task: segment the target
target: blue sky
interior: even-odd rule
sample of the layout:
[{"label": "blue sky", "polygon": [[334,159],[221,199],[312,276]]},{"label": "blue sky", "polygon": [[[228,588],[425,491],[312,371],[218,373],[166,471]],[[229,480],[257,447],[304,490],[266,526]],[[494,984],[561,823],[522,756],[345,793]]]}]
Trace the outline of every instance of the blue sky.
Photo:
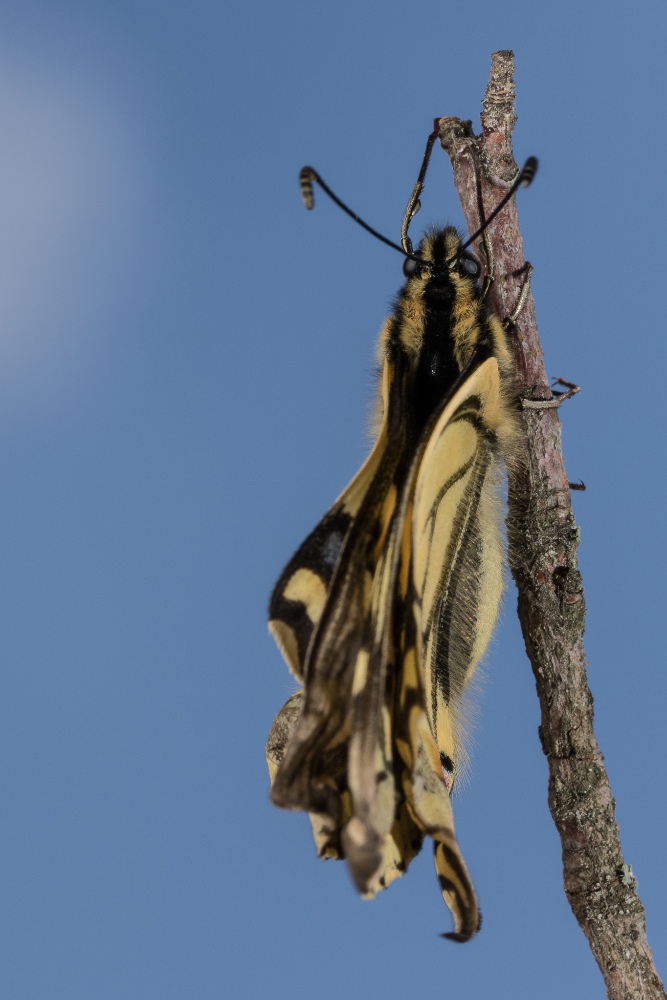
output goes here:
[{"label": "blue sky", "polygon": [[[664,376],[667,342],[660,276],[665,262],[664,4],[609,5],[605,14],[571,0],[552,7],[521,2],[316,4],[50,3],[29,1],[0,7],[0,506],[2,695],[0,699],[0,994],[19,1000],[135,998],[377,997],[605,997],[604,986],[561,890],[560,846],[546,806],[546,766],[537,737],[538,705],[509,590],[479,699],[471,779],[455,803],[458,831],[481,901],[485,925],[473,943],[457,947],[437,937],[450,927],[427,852],[381,899],[365,904],[355,895],[344,866],[316,860],[306,820],[271,808],[263,752],[266,732],[293,684],[264,627],[267,596],[284,563],[358,467],[365,453],[376,334],[401,279],[400,260],[319,197],[315,214],[302,210],[297,170],[309,162],[373,225],[395,238],[434,116],[478,117],[492,50],[515,49],[518,93],[517,159],[539,155],[540,175],[519,206],[549,373],[579,382],[583,392],[562,411],[567,472],[589,488],[574,497],[588,607],[587,644],[598,734],[615,794],[625,854],[639,881],[659,971],[667,971],[664,754],[666,553]],[[419,222],[462,222],[446,158],[436,152]]]}]

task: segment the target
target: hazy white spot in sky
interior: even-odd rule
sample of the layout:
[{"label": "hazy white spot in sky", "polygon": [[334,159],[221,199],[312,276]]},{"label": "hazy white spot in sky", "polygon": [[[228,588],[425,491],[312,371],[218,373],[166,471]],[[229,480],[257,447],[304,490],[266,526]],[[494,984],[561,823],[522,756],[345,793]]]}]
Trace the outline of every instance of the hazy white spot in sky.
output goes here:
[{"label": "hazy white spot in sky", "polygon": [[91,80],[83,79],[73,86],[71,73],[61,80],[53,67],[16,67],[0,69],[0,392],[5,402],[19,398],[30,403],[61,388],[89,364],[96,345],[96,328],[112,297],[120,294],[135,264],[132,255],[142,214],[138,210],[146,180],[131,134],[123,127],[122,110]]}]

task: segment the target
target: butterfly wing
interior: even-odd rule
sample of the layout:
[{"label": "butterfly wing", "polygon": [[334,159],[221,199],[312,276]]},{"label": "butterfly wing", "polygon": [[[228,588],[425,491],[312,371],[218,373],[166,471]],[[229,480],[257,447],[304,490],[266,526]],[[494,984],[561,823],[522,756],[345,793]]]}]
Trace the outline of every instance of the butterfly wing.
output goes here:
[{"label": "butterfly wing", "polygon": [[[304,667],[313,633],[320,620],[330,593],[338,564],[351,528],[382,462],[387,448],[388,422],[385,418],[381,426],[372,451],[363,466],[294,555],[281,574],[274,588],[269,605],[269,627],[292,673],[300,682],[304,681]],[[390,370],[384,370],[382,392],[385,399],[389,393]]]},{"label": "butterfly wing", "polygon": [[[376,698],[385,681],[377,674],[373,708],[356,703],[369,641],[372,602],[379,582],[378,563],[396,564],[385,555],[399,493],[398,485],[408,462],[404,408],[408,370],[401,357],[385,363],[382,385],[385,417],[374,448],[365,465],[289,563],[278,582],[270,603],[270,626],[291,669],[304,684],[304,690],[291,698],[279,713],[270,734],[267,755],[273,780],[272,799],[278,806],[309,811],[319,854],[328,857],[342,857],[341,835],[353,812],[348,776],[351,733],[359,728],[378,735],[383,697]],[[384,812],[402,843],[406,836],[416,839],[407,817],[398,817],[390,794]],[[371,894],[389,878],[377,871],[363,875],[352,860],[351,870],[362,892]],[[408,849],[387,846],[397,865]],[[381,751],[391,769],[391,743],[384,742]],[[382,835],[383,846],[390,832]]]},{"label": "butterfly wing", "polygon": [[462,692],[487,647],[497,617],[502,591],[503,550],[500,533],[497,488],[499,473],[499,436],[513,419],[502,398],[497,362],[492,356],[476,367],[448,403],[425,442],[417,476],[411,520],[413,605],[416,625],[416,657],[421,669],[426,713],[441,756],[443,769],[453,773],[460,744],[456,715]]},{"label": "butterfly wing", "polygon": [[497,361],[491,357],[471,365],[465,379],[432,421],[420,444],[411,510],[406,521],[410,531],[410,579],[405,585],[412,600],[413,618],[406,631],[398,715],[407,722],[407,753],[403,742],[403,753],[412,767],[410,787],[405,791],[419,823],[435,840],[435,864],[443,896],[454,917],[454,932],[445,936],[458,941],[468,940],[482,923],[475,892],[455,837],[450,795],[460,748],[460,697],[487,645],[497,616],[502,589],[502,557],[496,497],[499,436],[510,437],[512,415],[502,395]]},{"label": "butterfly wing", "polygon": [[[488,642],[501,594],[500,547],[494,496],[498,452],[496,427],[504,411],[497,360],[475,355],[462,377],[433,416],[420,441],[416,455],[403,481],[374,577],[364,639],[355,665],[348,776],[354,811],[343,833],[343,848],[359,888],[367,891],[370,884],[394,869],[387,861],[388,835],[395,816],[404,804],[417,830],[434,838],[437,872],[444,898],[454,917],[453,940],[466,941],[477,931],[481,920],[475,892],[455,837],[450,792],[457,747],[450,720],[456,702]],[[419,846],[419,838],[401,844],[404,854],[396,866],[403,871]],[[449,686],[444,690],[442,677],[451,674]]]}]

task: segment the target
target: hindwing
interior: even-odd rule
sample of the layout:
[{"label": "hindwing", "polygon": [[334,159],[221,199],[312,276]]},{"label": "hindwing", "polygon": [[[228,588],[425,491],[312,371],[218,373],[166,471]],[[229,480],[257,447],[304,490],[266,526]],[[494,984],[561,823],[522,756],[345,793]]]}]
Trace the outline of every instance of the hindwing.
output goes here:
[{"label": "hindwing", "polygon": [[426,438],[417,476],[410,522],[412,538],[412,597],[416,628],[416,658],[421,670],[425,709],[441,755],[444,772],[454,772],[458,747],[456,709],[464,689],[489,642],[498,612],[502,591],[503,548],[499,528],[497,488],[499,475],[498,432],[503,433],[506,419],[496,358],[490,357],[473,370],[447,405]]}]

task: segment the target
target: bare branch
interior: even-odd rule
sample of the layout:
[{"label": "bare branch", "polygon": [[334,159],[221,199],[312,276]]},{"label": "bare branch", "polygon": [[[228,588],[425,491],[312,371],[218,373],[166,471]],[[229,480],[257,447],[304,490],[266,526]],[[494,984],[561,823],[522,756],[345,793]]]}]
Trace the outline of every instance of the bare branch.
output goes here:
[{"label": "bare branch", "polygon": [[[583,641],[585,609],[581,577],[577,565],[578,529],[575,525],[561,449],[561,431],[557,408],[523,408],[527,459],[519,470],[511,470],[509,519],[510,563],[518,589],[519,616],[537,687],[542,716],[540,738],[549,766],[549,807],[561,838],[565,891],[576,918],[587,937],[603,975],[610,1000],[666,998],[646,937],[645,915],[631,870],[624,862],[609,781],[593,729],[593,700],[588,686]],[[472,123],[449,117],[440,120],[440,139],[451,160],[456,184],[471,233],[479,227],[481,215],[488,216],[517,173],[510,140],[516,119],[512,51],[495,52],[481,117],[482,135],[474,136]],[[488,293],[493,307],[501,317],[512,317],[525,285],[526,267],[515,202],[511,201],[487,231],[496,276]],[[529,291],[513,326],[518,388],[522,398],[551,399],[538,333],[532,296]],[[477,246],[481,261],[486,260],[482,246]]]}]

